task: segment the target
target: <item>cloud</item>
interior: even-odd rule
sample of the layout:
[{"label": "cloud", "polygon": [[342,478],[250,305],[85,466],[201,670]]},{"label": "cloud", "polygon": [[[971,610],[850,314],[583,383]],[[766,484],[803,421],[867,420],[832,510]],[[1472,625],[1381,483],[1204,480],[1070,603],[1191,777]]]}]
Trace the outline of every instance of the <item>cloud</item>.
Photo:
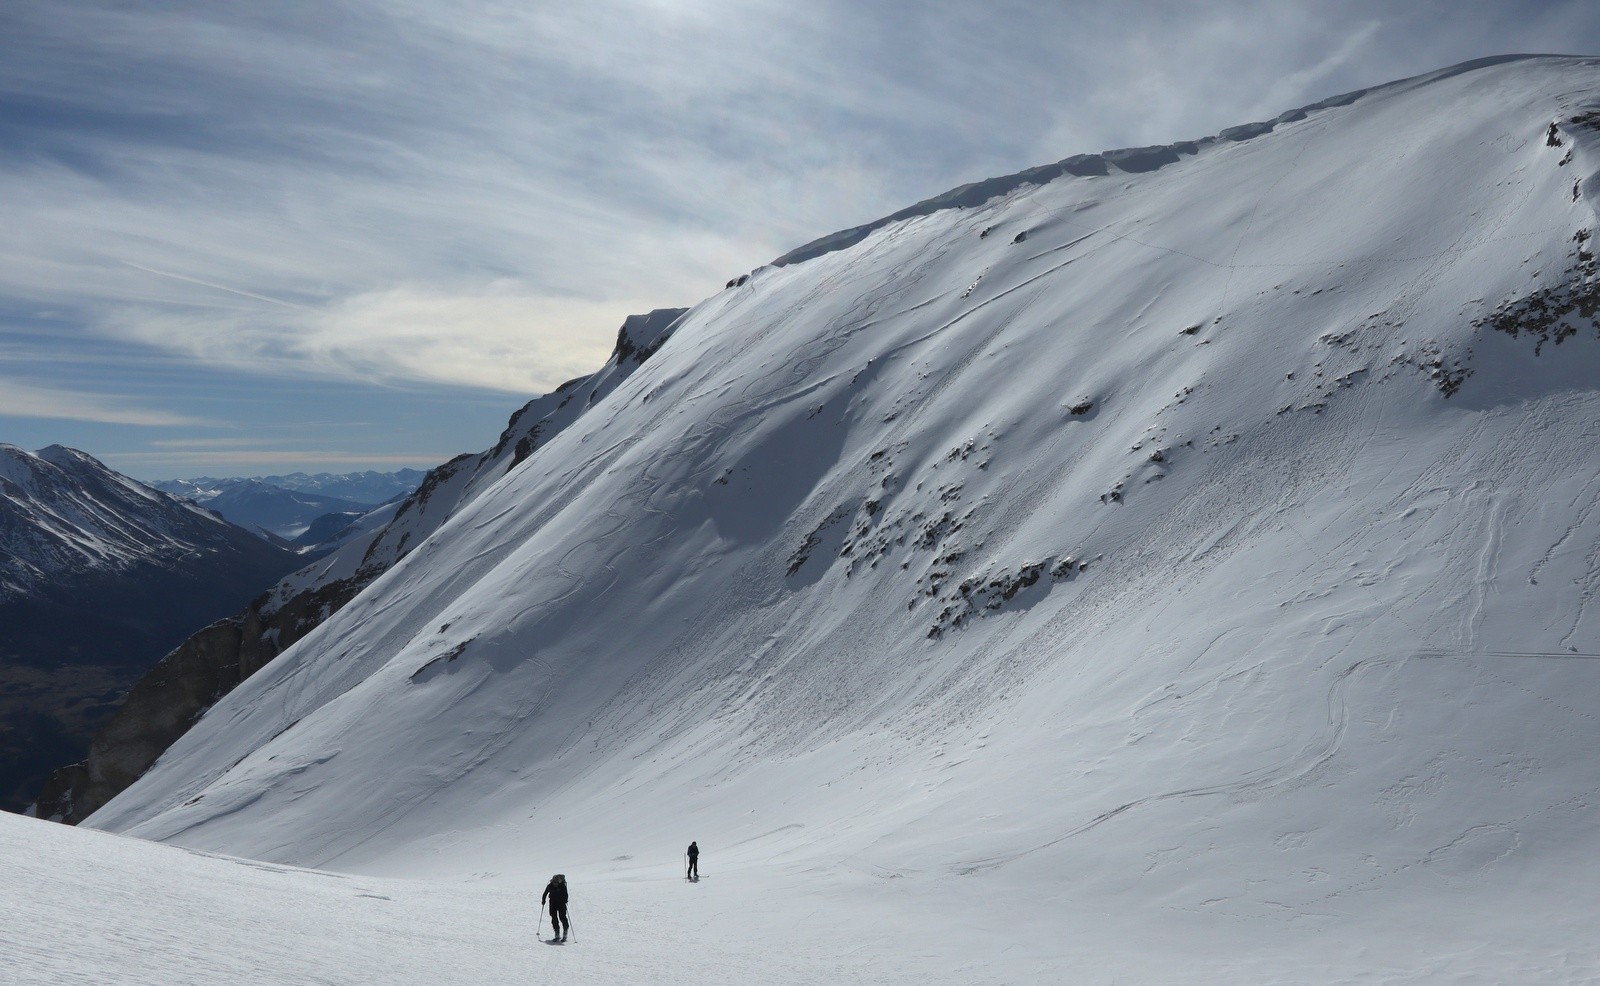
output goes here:
[{"label": "cloud", "polygon": [[[199,315],[179,309],[130,310],[107,319],[108,330],[130,341],[168,348],[203,363],[266,374],[325,376],[391,385],[418,381],[476,387],[523,395],[550,390],[566,380],[594,371],[606,361],[614,344],[616,324],[607,336],[598,336],[590,327],[613,319],[614,302],[538,296],[517,282],[497,282],[459,293],[404,286],[358,294],[319,306],[272,313],[207,311]],[[643,299],[628,299],[634,307],[647,306]]]},{"label": "cloud", "polygon": [[361,466],[422,467],[442,462],[448,455],[435,450],[411,453],[367,453],[348,450],[328,450],[295,448],[222,450],[201,447],[191,448],[178,447],[156,451],[119,452],[108,455],[104,461],[116,467],[139,470],[144,473],[167,466],[244,467],[257,471],[277,465],[290,465],[299,468],[309,465],[332,465],[347,468]]},{"label": "cloud", "polygon": [[1129,4],[814,0],[595,0],[581,5],[467,0],[446,7],[422,0],[292,0],[266,5],[57,2],[0,5],[0,201],[0,304],[58,309],[83,337],[133,340],[155,352],[268,374],[447,383],[523,393],[598,367],[623,316],[649,308],[694,303],[735,275],[829,231],[864,222],[956,185],[1090,150],[1197,137],[1326,96],[1504,49],[1593,48],[1600,38],[1591,5],[1571,2],[1523,5],[1357,0],[1339,5],[1293,0]]},{"label": "cloud", "polygon": [[254,476],[293,471],[330,471],[341,472],[367,468],[388,471],[404,468],[430,468],[450,457],[450,453],[437,449],[420,449],[412,451],[374,452],[349,448],[322,449],[288,445],[272,448],[220,448],[202,441],[188,447],[181,442],[159,448],[112,452],[98,457],[114,469],[147,482],[173,477],[222,476]]},{"label": "cloud", "polygon": [[1591,5],[1566,2],[1516,5],[1466,2],[1362,0],[1333,4],[1296,0],[1248,0],[1203,4],[1157,0],[1136,5],[1074,5],[1063,17],[1074,40],[1056,61],[1060,77],[1040,97],[1052,109],[1029,152],[1041,161],[1108,147],[1166,143],[1210,135],[1225,127],[1270,118],[1286,110],[1344,92],[1379,85],[1487,55],[1510,52],[1591,51],[1600,40],[1600,22]]},{"label": "cloud", "polygon": [[[367,372],[374,379],[428,379],[445,383],[470,384],[517,393],[551,390],[565,380],[594,371],[609,357],[615,337],[597,337],[590,328],[612,317],[613,303],[570,298],[537,297],[524,293],[518,284],[490,285],[469,295],[437,294],[408,286],[354,296],[322,314],[313,330],[301,336],[298,344],[315,359]],[[629,308],[646,307],[648,302],[631,298]]]},{"label": "cloud", "polygon": [[216,424],[193,417],[145,406],[132,399],[106,393],[38,386],[11,378],[0,377],[0,415],[28,418],[43,418],[155,427]]}]

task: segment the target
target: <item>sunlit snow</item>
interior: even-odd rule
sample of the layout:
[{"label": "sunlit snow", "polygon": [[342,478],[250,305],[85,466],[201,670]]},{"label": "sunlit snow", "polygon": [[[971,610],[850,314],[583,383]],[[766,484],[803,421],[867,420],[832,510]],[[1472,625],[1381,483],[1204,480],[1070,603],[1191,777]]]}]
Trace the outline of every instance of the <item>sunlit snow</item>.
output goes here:
[{"label": "sunlit snow", "polygon": [[[1104,982],[1553,981],[1594,977],[1595,802],[1600,799],[1600,511],[1600,337],[1576,305],[1573,336],[1540,345],[1533,317],[1497,332],[1492,315],[1545,289],[1584,290],[1599,148],[1600,60],[1551,58],[1488,63],[1397,84],[1163,154],[1110,156],[1106,172],[1019,183],[984,203],[913,214],[796,263],[763,268],[683,315],[663,348],[515,468],[465,477],[452,517],[332,619],[228,696],[89,826],[172,845],[6,823],[8,894],[61,916],[26,933],[71,952],[73,921],[124,929],[130,982],[212,981],[207,962],[243,981],[436,982]],[[559,870],[572,882],[576,942],[545,946],[530,934],[542,881]],[[688,885],[677,870],[688,841],[699,840],[707,879]],[[29,974],[86,967],[25,953]],[[115,970],[118,944],[76,945]],[[193,931],[144,943],[187,920]]]}]

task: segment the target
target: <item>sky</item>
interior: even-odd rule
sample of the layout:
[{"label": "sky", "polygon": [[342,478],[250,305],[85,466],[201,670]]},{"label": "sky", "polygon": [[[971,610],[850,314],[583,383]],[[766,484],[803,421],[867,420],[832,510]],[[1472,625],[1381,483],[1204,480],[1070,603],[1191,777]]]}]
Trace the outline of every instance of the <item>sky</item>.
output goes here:
[{"label": "sky", "polygon": [[602,366],[626,315],[699,302],[732,278],[818,236],[868,221],[955,186],[1081,153],[1196,138],[1343,92],[1502,52],[1600,54],[1600,8],[1591,1],[1531,3],[1238,0],[1145,3],[723,0],[281,0],[264,3],[8,0],[0,5],[0,441],[30,448],[69,444],[138,479],[420,467],[492,445],[511,413],[532,397]]}]

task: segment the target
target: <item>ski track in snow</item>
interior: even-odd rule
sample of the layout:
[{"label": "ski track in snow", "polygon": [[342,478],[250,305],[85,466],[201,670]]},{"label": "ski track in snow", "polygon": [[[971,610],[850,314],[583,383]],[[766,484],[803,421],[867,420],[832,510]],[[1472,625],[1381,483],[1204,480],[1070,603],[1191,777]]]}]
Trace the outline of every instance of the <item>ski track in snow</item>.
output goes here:
[{"label": "ski track in snow", "polygon": [[1083,834],[1129,811],[1164,801],[1224,795],[1260,795],[1278,788],[1302,782],[1316,773],[1337,755],[1347,726],[1348,713],[1345,695],[1351,675],[1369,662],[1358,661],[1337,674],[1328,693],[1328,723],[1325,732],[1306,749],[1281,763],[1246,773],[1235,780],[1155,794],[1129,802],[1103,812],[1056,838],[1036,846],[1000,857],[955,864],[953,872],[965,876],[1009,864]]}]

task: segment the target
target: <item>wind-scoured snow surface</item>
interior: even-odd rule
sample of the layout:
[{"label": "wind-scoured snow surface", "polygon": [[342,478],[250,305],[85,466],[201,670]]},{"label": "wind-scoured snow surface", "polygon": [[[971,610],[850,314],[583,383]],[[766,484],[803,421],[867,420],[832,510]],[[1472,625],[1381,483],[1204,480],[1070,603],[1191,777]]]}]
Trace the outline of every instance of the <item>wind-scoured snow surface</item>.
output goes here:
[{"label": "wind-scoured snow surface", "polygon": [[276,610],[298,594],[323,588],[341,580],[369,580],[386,571],[435,532],[464,504],[504,478],[505,474],[605,398],[634,372],[669,338],[685,309],[662,309],[624,319],[612,358],[597,372],[567,382],[553,392],[535,399],[516,412],[495,446],[479,454],[463,454],[429,472],[416,490],[402,502],[377,507],[362,518],[340,548],[326,558],[284,578],[268,593],[266,609]]},{"label": "wind-scoured snow surface", "polygon": [[[872,981],[1550,981],[1592,979],[1600,729],[1600,455],[1600,279],[1591,249],[1600,143],[1600,60],[1538,58],[1487,62],[1369,91],[1216,140],[1140,157],[886,223],[851,244],[755,274],[678,318],[660,351],[492,483],[485,481],[354,601],[222,701],[91,826],[210,852],[423,883],[390,919],[363,899],[326,910],[350,927],[459,907],[460,950],[502,949],[571,981],[814,981],[832,973]],[[530,945],[504,923],[558,870],[573,884],[577,947]],[[277,883],[208,859],[241,886],[238,905],[336,878],[292,873]],[[676,870],[690,838],[705,850],[706,881],[685,885]],[[728,964],[674,965],[684,949]]]}]

